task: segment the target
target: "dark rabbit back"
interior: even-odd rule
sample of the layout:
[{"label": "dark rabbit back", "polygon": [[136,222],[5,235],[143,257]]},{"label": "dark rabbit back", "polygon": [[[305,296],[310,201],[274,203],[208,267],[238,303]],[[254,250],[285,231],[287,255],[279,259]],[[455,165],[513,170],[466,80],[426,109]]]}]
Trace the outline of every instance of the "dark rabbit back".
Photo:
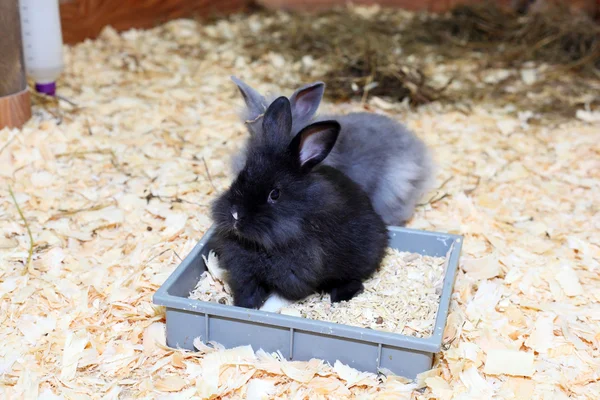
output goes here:
[{"label": "dark rabbit back", "polygon": [[259,308],[270,294],[274,293],[291,300],[300,300],[313,293],[321,291],[332,293],[332,301],[348,300],[362,289],[362,282],[376,270],[383,258],[388,239],[385,223],[373,209],[369,198],[357,184],[338,170],[321,164],[335,145],[341,127],[334,121],[323,121],[307,126],[290,141],[292,118],[290,103],[285,97],[280,97],[269,106],[263,118],[263,131],[261,136],[251,136],[247,150],[248,157],[244,166],[228,190],[213,203],[212,213],[216,228],[215,239],[212,244],[224,268],[229,271],[229,282],[234,294],[234,304],[242,307]]}]

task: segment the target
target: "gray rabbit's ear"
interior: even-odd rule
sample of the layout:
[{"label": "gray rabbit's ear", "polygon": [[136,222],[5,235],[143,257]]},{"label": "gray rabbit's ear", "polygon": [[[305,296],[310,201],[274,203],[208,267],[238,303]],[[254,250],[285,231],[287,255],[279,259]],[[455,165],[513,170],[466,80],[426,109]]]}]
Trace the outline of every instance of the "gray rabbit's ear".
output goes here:
[{"label": "gray rabbit's ear", "polygon": [[318,81],[303,86],[295,91],[290,98],[290,101],[292,109],[292,114],[295,121],[299,120],[307,122],[314,116],[319,106],[323,96],[325,88],[325,83]]},{"label": "gray rabbit's ear", "polygon": [[235,76],[231,76],[231,80],[236,84],[245,102],[247,109],[247,116],[249,119],[253,119],[257,118],[265,112],[267,107],[265,98],[251,87],[241,80]]},{"label": "gray rabbit's ear", "polygon": [[308,171],[323,161],[328,155],[334,146],[340,131],[341,127],[339,123],[335,121],[321,121],[310,125],[301,130],[294,138],[290,145],[290,151],[298,160],[302,170]]}]

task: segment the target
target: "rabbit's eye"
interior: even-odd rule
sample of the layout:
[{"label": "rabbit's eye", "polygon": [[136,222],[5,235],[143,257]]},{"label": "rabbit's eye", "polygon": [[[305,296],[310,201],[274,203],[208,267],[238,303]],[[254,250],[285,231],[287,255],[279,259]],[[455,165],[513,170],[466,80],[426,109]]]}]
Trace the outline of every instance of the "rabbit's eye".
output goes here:
[{"label": "rabbit's eye", "polygon": [[280,193],[278,189],[274,189],[270,192],[269,197],[269,202],[273,203],[277,201],[280,196]]}]

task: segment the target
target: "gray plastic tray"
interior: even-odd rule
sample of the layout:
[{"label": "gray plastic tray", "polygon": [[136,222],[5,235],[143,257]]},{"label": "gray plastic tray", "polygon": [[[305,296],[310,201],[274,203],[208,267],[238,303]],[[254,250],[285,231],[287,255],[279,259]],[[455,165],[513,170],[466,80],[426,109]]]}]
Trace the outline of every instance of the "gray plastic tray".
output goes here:
[{"label": "gray plastic tray", "polygon": [[195,287],[202,273],[206,270],[202,255],[208,255],[209,249],[205,245],[213,232],[214,228],[210,228],[191,252],[153,296],[154,304],[166,306],[167,345],[171,347],[194,350],[193,340],[199,336],[203,342],[215,341],[228,348],[250,344],[255,351],[261,348],[269,353],[279,351],[288,360],[308,360],[312,358],[324,359],[333,365],[336,360],[362,371],[376,372],[381,368],[389,369],[394,373],[411,379],[432,367],[434,354],[441,350],[442,338],[462,245],[462,236],[394,227],[389,227],[390,239],[389,245],[400,250],[432,256],[447,256],[446,272],[433,334],[427,338],[420,338],[279,314],[189,299],[189,294]]}]

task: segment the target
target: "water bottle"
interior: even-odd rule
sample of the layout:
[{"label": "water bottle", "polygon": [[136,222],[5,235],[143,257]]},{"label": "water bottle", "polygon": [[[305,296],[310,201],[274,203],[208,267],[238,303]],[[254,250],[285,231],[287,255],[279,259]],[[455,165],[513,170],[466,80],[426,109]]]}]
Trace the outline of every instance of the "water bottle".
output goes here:
[{"label": "water bottle", "polygon": [[35,87],[38,92],[54,96],[56,91],[56,82],[64,68],[63,55],[63,43],[59,7],[59,0],[20,0],[20,14],[23,46],[25,62],[27,73],[35,82]]}]

